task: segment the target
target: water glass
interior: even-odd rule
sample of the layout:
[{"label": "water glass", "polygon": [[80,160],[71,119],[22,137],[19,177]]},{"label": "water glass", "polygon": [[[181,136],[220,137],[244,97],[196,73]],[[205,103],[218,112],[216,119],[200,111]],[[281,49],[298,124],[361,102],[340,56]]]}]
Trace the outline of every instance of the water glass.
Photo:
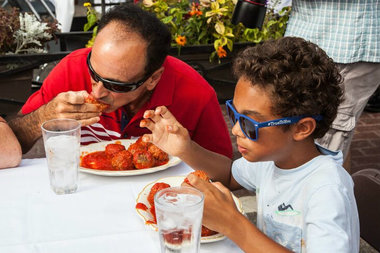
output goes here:
[{"label": "water glass", "polygon": [[80,129],[81,125],[78,121],[71,119],[54,119],[44,122],[41,126],[49,173],[50,184],[53,191],[57,194],[67,194],[75,192],[78,186],[78,176],[80,152]]},{"label": "water glass", "polygon": [[178,187],[172,187],[164,189],[156,193],[154,200],[158,227],[159,231],[159,236],[161,248],[161,252],[165,253],[169,252],[174,253],[199,253],[201,232],[204,198],[203,193],[193,187],[180,186]]}]

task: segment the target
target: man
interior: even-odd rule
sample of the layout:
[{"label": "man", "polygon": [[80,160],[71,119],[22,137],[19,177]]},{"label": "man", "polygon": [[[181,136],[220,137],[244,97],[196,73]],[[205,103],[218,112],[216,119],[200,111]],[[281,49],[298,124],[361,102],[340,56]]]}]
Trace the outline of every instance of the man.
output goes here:
[{"label": "man", "polygon": [[378,0],[363,0],[359,1],[343,0],[324,1],[292,0],[292,11],[287,28],[286,36],[298,36],[315,43],[328,53],[337,65],[344,80],[345,99],[338,109],[338,114],[330,129],[323,138],[319,139],[320,144],[332,150],[342,150],[345,158],[345,168],[350,171],[349,149],[354,132],[355,125],[370,97],[380,85],[380,8]]},{"label": "man", "polygon": [[[150,132],[145,128],[141,128],[139,124],[145,110],[151,109],[163,105],[167,106],[179,120],[189,131],[192,139],[203,147],[228,157],[232,158],[232,146],[226,125],[214,90],[196,71],[186,64],[175,58],[167,56],[170,46],[171,37],[167,27],[151,14],[132,4],[127,4],[114,7],[101,19],[98,28],[98,33],[92,49],[80,49],[65,57],[52,71],[45,81],[41,89],[30,97],[22,109],[22,116],[12,120],[10,124],[21,142],[25,153],[41,135],[40,126],[44,121],[54,118],[73,118],[79,120],[82,124],[81,144],[140,136]],[[100,108],[94,104],[84,103],[89,94],[99,102],[106,104],[108,108],[102,113]]]},{"label": "man", "polygon": [[0,137],[1,135],[0,142],[0,169],[6,168],[15,167],[20,163],[22,154],[20,145],[17,139],[12,131],[5,121],[1,116],[0,118]]}]

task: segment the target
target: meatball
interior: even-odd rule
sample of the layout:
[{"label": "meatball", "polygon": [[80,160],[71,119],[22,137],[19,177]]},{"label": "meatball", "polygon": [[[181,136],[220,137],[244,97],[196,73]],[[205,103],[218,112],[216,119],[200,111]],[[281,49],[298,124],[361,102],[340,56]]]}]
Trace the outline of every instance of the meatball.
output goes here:
[{"label": "meatball", "polygon": [[152,187],[147,198],[148,201],[151,206],[154,206],[154,195],[159,191],[166,188],[169,188],[170,186],[169,184],[161,182],[156,182]]},{"label": "meatball", "polygon": [[142,138],[142,136],[140,136],[135,143],[136,143],[142,147],[146,148],[145,149],[149,148],[150,145],[152,145],[152,143],[143,141]]},{"label": "meatball", "polygon": [[209,229],[206,227],[202,225],[201,234],[202,237],[206,236],[210,236],[216,234],[217,234],[217,232]]},{"label": "meatball", "polygon": [[[207,174],[205,174],[207,173],[201,170],[197,170],[192,172],[189,174],[193,174],[195,175],[201,179],[205,181],[209,182],[210,179],[209,178]],[[188,183],[187,184],[191,185],[188,179],[187,180],[187,176],[184,180],[184,183]]]},{"label": "meatball", "polygon": [[105,152],[108,156],[112,157],[113,156],[117,153],[121,151],[125,150],[125,146],[124,146],[120,144],[108,144],[105,148]]},{"label": "meatball", "polygon": [[169,161],[169,157],[167,153],[163,151],[155,145],[153,144],[149,146],[148,151],[149,152],[152,154],[155,159],[155,165],[157,166],[165,164]]},{"label": "meatball", "polygon": [[108,109],[110,105],[96,99],[91,95],[90,95],[85,98],[85,103],[93,104],[96,105],[96,106],[99,110],[103,112]]},{"label": "meatball", "polygon": [[117,153],[112,157],[111,161],[112,165],[115,170],[130,170],[134,169],[133,160],[133,156],[129,151],[125,150],[124,150]]},{"label": "meatball", "polygon": [[136,142],[132,144],[128,147],[128,151],[133,154],[138,151],[145,151],[147,150],[145,146],[139,144],[139,143]]},{"label": "meatball", "polygon": [[135,153],[133,155],[133,162],[136,168],[139,169],[149,168],[154,166],[155,162],[155,160],[151,153],[150,153],[146,151],[138,150],[140,151],[135,151]]}]

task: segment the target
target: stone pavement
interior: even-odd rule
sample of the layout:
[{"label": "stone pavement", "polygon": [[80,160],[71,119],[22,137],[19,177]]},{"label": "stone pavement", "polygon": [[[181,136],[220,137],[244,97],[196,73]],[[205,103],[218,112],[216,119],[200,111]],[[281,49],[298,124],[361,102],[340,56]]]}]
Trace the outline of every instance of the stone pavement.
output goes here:
[{"label": "stone pavement", "polygon": [[352,159],[351,174],[363,169],[372,168],[380,170],[380,113],[375,113],[363,112],[363,113],[358,123],[351,146],[351,153]]}]

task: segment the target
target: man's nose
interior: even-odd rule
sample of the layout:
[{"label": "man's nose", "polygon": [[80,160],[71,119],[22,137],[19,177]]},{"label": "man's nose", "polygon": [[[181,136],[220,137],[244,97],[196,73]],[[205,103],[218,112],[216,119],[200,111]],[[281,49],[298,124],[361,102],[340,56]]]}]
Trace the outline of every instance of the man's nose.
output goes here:
[{"label": "man's nose", "polygon": [[99,99],[100,98],[106,97],[109,93],[109,92],[103,85],[102,81],[96,82],[92,80],[92,94],[95,98]]}]

